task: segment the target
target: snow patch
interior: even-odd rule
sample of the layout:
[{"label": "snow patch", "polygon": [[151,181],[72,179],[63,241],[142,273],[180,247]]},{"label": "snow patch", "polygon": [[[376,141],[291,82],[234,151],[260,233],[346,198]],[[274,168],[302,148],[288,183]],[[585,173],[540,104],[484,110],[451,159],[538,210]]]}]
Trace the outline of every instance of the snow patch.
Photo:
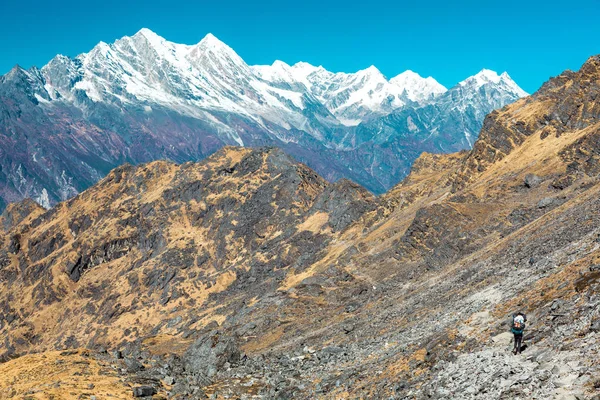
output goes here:
[{"label": "snow patch", "polygon": [[408,116],[407,121],[407,126],[409,130],[409,131],[414,132],[418,130],[418,128],[416,124],[414,122],[411,116]]},{"label": "snow patch", "polygon": [[38,102],[43,103],[50,103],[50,101],[46,99],[45,99],[38,94],[36,93],[34,96]]},{"label": "snow patch", "polygon": [[41,192],[35,199],[36,202],[46,209],[52,208],[51,207],[49,196],[47,191],[44,187]]},{"label": "snow patch", "polygon": [[102,97],[95,86],[91,81],[87,80],[83,80],[78,82],[77,82],[74,87],[75,89],[79,89],[84,91],[86,94],[88,98],[95,102],[100,102],[104,99]]}]

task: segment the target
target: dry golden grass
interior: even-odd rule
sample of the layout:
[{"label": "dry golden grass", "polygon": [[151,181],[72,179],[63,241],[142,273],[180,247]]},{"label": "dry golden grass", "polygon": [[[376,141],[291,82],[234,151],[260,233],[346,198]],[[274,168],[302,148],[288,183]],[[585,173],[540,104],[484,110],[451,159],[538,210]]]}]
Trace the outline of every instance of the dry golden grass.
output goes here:
[{"label": "dry golden grass", "polygon": [[111,398],[122,399],[128,399],[132,398],[131,388],[121,381],[114,370],[108,366],[101,365],[92,358],[85,356],[85,349],[73,354],[67,354],[63,355],[58,351],[26,355],[0,365],[0,399],[18,398],[23,399],[89,399],[91,395],[95,395],[99,399]]},{"label": "dry golden grass", "polygon": [[269,348],[279,341],[282,337],[284,333],[284,326],[280,326],[261,336],[259,340],[253,340],[247,343],[242,346],[242,350],[247,353],[258,353],[264,350]]},{"label": "dry golden grass", "polygon": [[163,356],[173,354],[182,356],[193,341],[192,339],[184,339],[180,337],[166,334],[159,335],[144,339],[142,343],[145,349],[147,349],[151,354]]},{"label": "dry golden grass", "polygon": [[322,212],[318,212],[308,217],[302,224],[298,225],[297,232],[305,231],[309,231],[313,233],[318,233],[322,230],[323,226],[327,223],[329,219],[329,214]]}]

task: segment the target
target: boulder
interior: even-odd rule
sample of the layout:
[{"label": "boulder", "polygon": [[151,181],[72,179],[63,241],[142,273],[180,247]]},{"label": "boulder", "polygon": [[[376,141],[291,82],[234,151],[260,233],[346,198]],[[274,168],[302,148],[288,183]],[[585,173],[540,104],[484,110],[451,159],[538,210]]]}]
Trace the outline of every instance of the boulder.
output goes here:
[{"label": "boulder", "polygon": [[492,340],[495,343],[499,345],[506,346],[510,346],[513,340],[513,334],[509,332],[504,332],[500,334],[493,337]]},{"label": "boulder", "polygon": [[164,379],[164,383],[167,385],[171,386],[175,384],[175,378],[174,378],[170,376],[165,376]]},{"label": "boulder", "polygon": [[133,390],[133,397],[143,397],[152,396],[157,393],[153,386],[140,386],[138,387],[134,387]]},{"label": "boulder", "polygon": [[144,367],[140,362],[133,358],[125,358],[124,363],[125,363],[127,372],[131,373],[135,373],[140,371],[144,369]]},{"label": "boulder", "polygon": [[184,356],[184,366],[187,371],[193,374],[201,375],[209,378],[213,377],[218,372],[223,369],[226,363],[233,365],[238,363],[241,357],[236,338],[225,335],[218,331],[213,331],[206,334],[200,338],[190,346]]},{"label": "boulder", "polygon": [[541,183],[542,179],[538,176],[534,174],[528,174],[527,176],[526,174],[524,181],[524,185],[528,188],[532,188],[536,187]]},{"label": "boulder", "polygon": [[550,197],[546,197],[544,198],[543,198],[538,202],[537,207],[541,209],[541,208],[545,208],[550,207],[556,204],[556,199]]}]

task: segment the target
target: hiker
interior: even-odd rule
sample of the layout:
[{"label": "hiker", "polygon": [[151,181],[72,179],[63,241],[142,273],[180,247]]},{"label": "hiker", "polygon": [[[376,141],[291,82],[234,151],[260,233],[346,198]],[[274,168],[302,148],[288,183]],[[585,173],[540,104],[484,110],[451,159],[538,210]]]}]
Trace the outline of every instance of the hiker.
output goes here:
[{"label": "hiker", "polygon": [[513,354],[520,354],[522,345],[523,334],[525,327],[525,323],[527,319],[526,315],[522,312],[518,311],[520,312],[513,314],[513,320],[511,328],[511,331],[514,335],[514,345]]}]

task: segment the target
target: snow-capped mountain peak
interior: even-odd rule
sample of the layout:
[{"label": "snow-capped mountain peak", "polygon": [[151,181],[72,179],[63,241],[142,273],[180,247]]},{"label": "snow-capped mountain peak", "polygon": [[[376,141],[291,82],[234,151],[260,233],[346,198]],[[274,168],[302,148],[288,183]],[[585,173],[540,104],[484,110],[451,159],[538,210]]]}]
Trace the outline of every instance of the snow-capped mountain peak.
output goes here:
[{"label": "snow-capped mountain peak", "polygon": [[404,106],[407,102],[426,103],[447,90],[432,77],[424,78],[412,71],[407,71],[388,81],[378,68],[373,65],[353,73],[340,72],[336,73],[328,71],[321,66],[317,67],[305,62],[299,62],[291,66],[281,61],[276,61],[272,65],[252,66],[253,71],[264,80],[281,85],[283,84],[293,87],[303,86],[322,103],[345,125],[355,125],[373,116],[385,115],[395,109]]},{"label": "snow-capped mountain peak", "polygon": [[197,45],[193,46],[193,51],[199,50],[200,51],[226,54],[230,57],[234,57],[240,60],[241,59],[234,50],[211,33],[208,33]]},{"label": "snow-capped mountain peak", "polygon": [[214,35],[211,33],[207,33],[203,39],[198,44],[202,44],[208,47],[217,47],[226,46],[228,47],[225,43],[220,40]]},{"label": "snow-capped mountain peak", "polygon": [[524,97],[530,95],[522,89],[508,74],[505,70],[500,76],[500,82],[504,83],[506,85],[507,89],[511,91],[517,95],[519,97]]},{"label": "snow-capped mountain peak", "polygon": [[141,28],[137,33],[132,36],[132,39],[142,39],[142,38],[146,40],[150,43],[157,47],[163,46],[166,41],[167,40],[157,34],[151,30],[147,28]]},{"label": "snow-capped mountain peak", "polygon": [[483,86],[489,84],[496,86],[503,86],[507,92],[515,93],[514,94],[519,97],[523,97],[528,95],[528,93],[521,89],[512,79],[506,71],[499,75],[495,70],[483,69],[480,72],[460,82],[459,85],[464,87],[468,86],[474,89],[478,89]]},{"label": "snow-capped mountain peak", "polygon": [[213,35],[209,33],[197,44],[194,46],[190,46],[189,54],[185,57],[195,64],[201,64],[205,67],[207,63],[215,63],[220,64],[220,68],[224,68],[222,72],[229,70],[229,72],[235,73],[234,69],[242,69],[246,74],[250,73],[248,65],[244,61],[233,49]]},{"label": "snow-capped mountain peak", "polygon": [[3,80],[15,79],[20,76],[27,75],[27,74],[26,70],[22,68],[19,64],[15,64],[7,74],[3,76]]},{"label": "snow-capped mountain peak", "polygon": [[501,79],[500,75],[497,74],[497,72],[487,69],[483,69],[476,74],[467,78],[459,83],[462,86],[470,85],[471,86],[479,87],[487,83],[499,83]]},{"label": "snow-capped mountain peak", "polygon": [[362,70],[358,70],[357,74],[365,76],[368,76],[373,77],[378,79],[381,78],[385,79],[384,75],[380,72],[378,68],[373,65],[372,65],[367,68]]},{"label": "snow-capped mountain peak", "polygon": [[309,63],[305,62],[296,62],[292,67],[293,69],[298,71],[302,71],[304,75],[308,75],[311,73],[318,71],[325,71],[325,68],[322,66],[315,66]]},{"label": "snow-capped mountain peak", "polygon": [[418,102],[424,102],[432,99],[436,96],[443,93],[447,90],[444,86],[440,84],[432,77],[423,78],[418,73],[408,70],[391,79],[390,82],[404,90],[406,95],[411,101]]},{"label": "snow-capped mountain peak", "polygon": [[255,74],[261,78],[267,81],[272,82],[290,82],[296,80],[296,78],[293,73],[293,68],[285,62],[279,60],[275,60],[272,65],[257,65],[251,67]]}]

